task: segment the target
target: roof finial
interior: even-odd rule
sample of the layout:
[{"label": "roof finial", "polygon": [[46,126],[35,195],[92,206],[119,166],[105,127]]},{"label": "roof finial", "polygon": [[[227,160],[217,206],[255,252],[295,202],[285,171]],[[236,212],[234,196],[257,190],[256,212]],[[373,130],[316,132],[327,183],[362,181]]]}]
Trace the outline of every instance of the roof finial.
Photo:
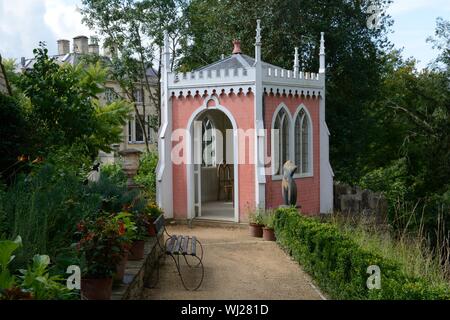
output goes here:
[{"label": "roof finial", "polygon": [[256,45],[261,45],[261,25],[260,27],[261,20],[259,19],[257,19],[256,37]]},{"label": "roof finial", "polygon": [[320,59],[319,64],[319,73],[325,73],[325,47],[324,32],[321,32],[320,47],[320,51],[319,55]]},{"label": "roof finial", "polygon": [[257,18],[256,38],[255,49],[255,65],[259,64],[261,61],[261,30],[261,20]]},{"label": "roof finial", "polygon": [[233,39],[234,48],[232,54],[240,54],[242,53],[240,45],[241,45],[240,41],[235,39],[234,41]]},{"label": "roof finial", "polygon": [[294,62],[294,72],[295,76],[293,77],[296,77],[298,75],[299,71],[299,66],[300,68],[299,62],[299,58],[298,47],[295,47]]}]

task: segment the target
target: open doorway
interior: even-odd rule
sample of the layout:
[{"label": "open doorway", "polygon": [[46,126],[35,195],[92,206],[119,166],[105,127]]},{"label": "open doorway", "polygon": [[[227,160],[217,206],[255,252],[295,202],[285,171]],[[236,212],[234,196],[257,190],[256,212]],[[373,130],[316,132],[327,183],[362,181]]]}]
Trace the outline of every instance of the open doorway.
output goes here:
[{"label": "open doorway", "polygon": [[194,150],[193,181],[192,188],[194,192],[194,213],[196,218],[201,219],[232,221],[236,221],[236,180],[234,154],[234,143],[233,126],[227,115],[223,112],[217,109],[208,109],[199,114],[195,119],[194,124],[193,146]]}]

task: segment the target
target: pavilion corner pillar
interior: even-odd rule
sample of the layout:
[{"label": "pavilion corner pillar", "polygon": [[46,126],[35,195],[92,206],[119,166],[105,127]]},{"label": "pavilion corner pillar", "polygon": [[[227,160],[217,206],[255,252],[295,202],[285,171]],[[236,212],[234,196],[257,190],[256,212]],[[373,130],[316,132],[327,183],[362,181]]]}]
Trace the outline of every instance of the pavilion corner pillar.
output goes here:
[{"label": "pavilion corner pillar", "polygon": [[156,199],[159,206],[164,210],[164,214],[166,218],[173,218],[173,184],[171,150],[172,142],[171,144],[172,126],[171,103],[169,88],[170,56],[168,31],[164,31],[164,45],[161,70],[161,125],[158,134],[158,153],[159,157],[156,171],[157,189]]},{"label": "pavilion corner pillar", "polygon": [[254,108],[255,112],[254,116],[255,140],[254,148],[255,170],[255,204],[256,208],[265,209],[265,186],[266,182],[264,162],[265,158],[265,145],[266,141],[263,118],[263,95],[262,76],[261,43],[261,30],[260,21],[258,18],[257,23],[255,49],[255,77]]},{"label": "pavilion corner pillar", "polygon": [[319,118],[320,116],[320,213],[331,213],[333,210],[333,180],[334,174],[329,161],[329,136],[330,134],[326,122],[325,104],[326,98],[326,87],[325,83],[326,77],[325,52],[324,32],[321,32],[319,60],[319,77],[322,82],[323,87],[321,96],[319,97],[320,101]]}]

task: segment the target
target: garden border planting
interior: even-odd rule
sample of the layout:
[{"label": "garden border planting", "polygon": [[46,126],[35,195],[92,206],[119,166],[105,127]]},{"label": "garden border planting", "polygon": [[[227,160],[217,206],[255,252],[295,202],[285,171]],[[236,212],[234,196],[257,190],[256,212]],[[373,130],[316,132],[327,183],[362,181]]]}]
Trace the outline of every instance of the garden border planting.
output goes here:
[{"label": "garden border planting", "polygon": [[[342,232],[334,225],[320,222],[312,218],[303,216],[294,208],[281,208],[276,211],[275,222],[275,230],[278,242],[315,280],[323,291],[336,299],[378,299],[387,300],[396,299],[429,300],[434,299],[439,300],[450,299],[450,288],[446,285],[439,286],[430,284],[424,279],[405,274],[398,262],[389,260],[377,254],[364,249],[357,244],[347,235]],[[368,289],[367,282],[370,275],[367,271],[368,267],[374,265],[379,266],[381,273],[381,289]]]}]

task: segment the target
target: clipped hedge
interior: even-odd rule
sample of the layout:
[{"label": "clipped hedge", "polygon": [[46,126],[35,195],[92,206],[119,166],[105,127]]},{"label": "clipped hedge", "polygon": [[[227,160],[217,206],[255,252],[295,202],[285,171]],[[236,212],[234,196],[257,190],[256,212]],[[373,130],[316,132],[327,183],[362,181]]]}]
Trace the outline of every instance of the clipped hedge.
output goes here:
[{"label": "clipped hedge", "polygon": [[[431,286],[423,279],[410,276],[403,272],[398,262],[390,260],[362,248],[335,226],[328,223],[323,223],[311,218],[300,215],[295,208],[281,208],[276,211],[275,218],[275,229],[277,240],[316,281],[324,292],[334,299],[381,299],[385,300],[400,299],[404,300],[409,299],[419,300],[450,299],[450,291],[449,286]],[[366,283],[369,276],[366,269],[371,265],[376,265],[380,267],[381,273],[381,289],[368,289]]]}]

